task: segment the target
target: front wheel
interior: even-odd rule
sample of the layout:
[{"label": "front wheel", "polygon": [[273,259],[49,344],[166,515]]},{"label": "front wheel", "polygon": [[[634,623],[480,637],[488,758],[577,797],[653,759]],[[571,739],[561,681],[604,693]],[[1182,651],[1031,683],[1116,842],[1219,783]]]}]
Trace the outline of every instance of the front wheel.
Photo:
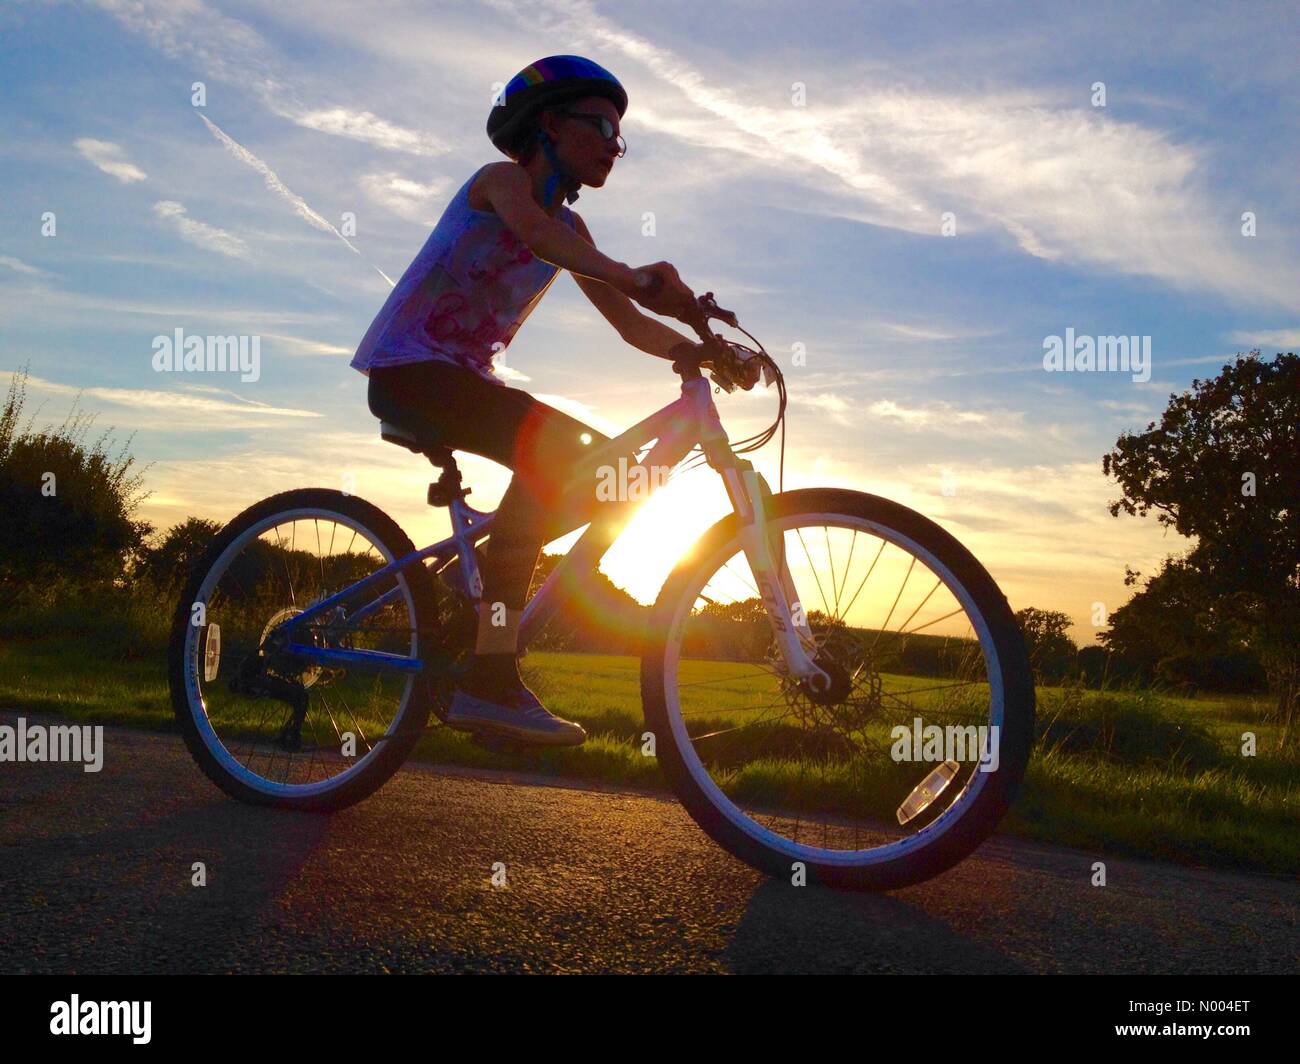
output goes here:
[{"label": "front wheel", "polygon": [[992,832],[1009,806],[1025,771],[1032,740],[1035,695],[1022,636],[1005,598],[979,562],[948,533],[921,515],[882,498],[840,489],[804,489],[772,496],[767,522],[775,554],[783,554],[808,652],[832,681],[813,689],[790,676],[776,645],[758,585],[742,549],[735,514],[714,525],[668,578],[650,614],[641,672],[642,697],[661,765],[682,803],[705,831],[732,854],[769,874],[858,889],[896,889],[931,877],[959,862]]}]

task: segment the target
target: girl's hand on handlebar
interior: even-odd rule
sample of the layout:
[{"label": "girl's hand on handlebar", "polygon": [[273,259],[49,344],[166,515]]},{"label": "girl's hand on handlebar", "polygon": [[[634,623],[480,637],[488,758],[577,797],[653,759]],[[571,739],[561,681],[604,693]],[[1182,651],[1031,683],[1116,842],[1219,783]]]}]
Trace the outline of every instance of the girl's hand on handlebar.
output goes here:
[{"label": "girl's hand on handlebar", "polygon": [[675,268],[668,262],[661,262],[637,268],[633,272],[634,284],[625,294],[654,313],[671,317],[679,318],[696,310],[696,297],[692,290],[683,283]]},{"label": "girl's hand on handlebar", "polygon": [[[667,357],[674,362],[687,357],[696,358],[705,346],[699,342],[685,340],[673,346]],[[710,358],[704,357],[697,362],[701,369],[711,369],[713,364]]]}]

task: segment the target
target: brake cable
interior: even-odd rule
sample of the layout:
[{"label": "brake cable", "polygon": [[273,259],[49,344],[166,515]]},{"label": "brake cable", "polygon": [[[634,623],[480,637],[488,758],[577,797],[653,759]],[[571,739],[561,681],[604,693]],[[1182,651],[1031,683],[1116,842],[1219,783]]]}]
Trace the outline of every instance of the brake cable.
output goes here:
[{"label": "brake cable", "polygon": [[[787,396],[783,374],[775,361],[756,338],[738,323],[734,313],[718,307],[711,292],[698,299],[699,323],[691,323],[698,333],[707,335],[706,344],[712,343],[723,348],[733,360],[740,360],[734,348],[747,351],[751,357],[762,359],[772,370],[778,390],[778,410],[776,418],[765,430],[730,444],[734,454],[751,453],[766,445],[775,435],[779,427],[781,433],[778,490],[783,492]],[[717,319],[741,332],[756,345],[757,350],[729,340],[713,333],[708,324],[711,319]],[[670,475],[669,479],[698,467],[706,458],[697,444]],[[722,369],[726,379],[731,380],[728,369]]]}]

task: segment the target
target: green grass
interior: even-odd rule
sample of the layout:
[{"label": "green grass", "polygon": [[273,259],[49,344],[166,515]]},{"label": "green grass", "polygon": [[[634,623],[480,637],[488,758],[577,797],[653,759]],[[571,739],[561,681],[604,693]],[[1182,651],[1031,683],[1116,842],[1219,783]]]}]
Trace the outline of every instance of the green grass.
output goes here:
[{"label": "green grass", "polygon": [[[1300,789],[1300,759],[1277,753],[1278,726],[1261,721],[1269,703],[1265,697],[1169,697],[1150,691],[1092,692],[1050,687],[1038,692],[1038,738],[1022,793],[1002,829],[1013,834],[1091,850],[1277,873],[1300,870],[1300,833],[1295,830]],[[631,657],[533,652],[524,659],[525,677],[555,714],[581,722],[591,736],[583,747],[515,755],[492,752],[443,727],[424,735],[413,755],[420,760],[470,766],[517,769],[663,790],[656,762],[640,753],[645,726],[639,699],[639,660]],[[169,730],[173,729],[163,656],[156,636],[136,641],[91,624],[77,639],[17,639],[0,631],[0,708],[17,712],[45,712],[93,722]],[[889,793],[873,794],[869,778],[844,767],[817,775],[814,789],[789,752],[788,737],[776,729],[764,733],[773,751],[719,747],[716,772],[737,797],[758,803],[786,800],[797,789],[810,804],[867,814],[897,801]],[[691,662],[683,668],[685,681],[696,673],[722,679],[684,705],[695,724],[727,725],[752,684],[752,668],[740,664]],[[932,679],[888,677],[891,690],[934,685]],[[1257,735],[1257,756],[1241,756],[1244,732]],[[938,711],[940,695],[920,695],[928,712]]]}]

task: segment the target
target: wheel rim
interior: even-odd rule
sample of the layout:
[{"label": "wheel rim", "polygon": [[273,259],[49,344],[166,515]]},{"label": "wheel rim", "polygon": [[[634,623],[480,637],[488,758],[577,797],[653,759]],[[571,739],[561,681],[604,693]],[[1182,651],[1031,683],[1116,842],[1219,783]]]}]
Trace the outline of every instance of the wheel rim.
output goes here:
[{"label": "wheel rim", "polygon": [[[187,624],[184,648],[184,682],[189,710],[201,740],[224,770],[242,784],[270,796],[307,798],[339,789],[367,771],[405,720],[416,676],[402,673],[333,669],[297,659],[270,659],[254,650],[278,624],[395,559],[381,537],[357,518],[324,508],[300,508],[271,515],[250,526],[230,543],[208,570],[189,609],[203,602],[206,624]],[[349,646],[419,656],[414,602],[407,579],[397,577],[397,600],[367,622],[350,629],[326,624],[298,633],[319,645]],[[292,710],[282,698],[251,697],[231,687],[231,679],[257,674],[303,687],[308,701],[299,730],[302,747],[296,750],[276,741]],[[214,626],[219,634],[214,675],[209,647]]]},{"label": "wheel rim", "polygon": [[[788,679],[774,675],[766,683],[780,696],[769,703],[744,704],[754,680],[735,664],[703,666],[721,645],[734,651],[740,639],[742,666],[754,666],[754,643],[744,649],[743,639],[768,629],[764,613],[750,618],[748,631],[733,621],[744,614],[745,581],[752,600],[758,593],[736,536],[701,560],[670,619],[664,660],[665,704],[676,747],[687,771],[707,800],[747,837],[791,859],[842,867],[867,867],[900,859],[936,842],[973,809],[991,774],[966,761],[924,810],[905,825],[883,819],[891,804],[896,815],[909,793],[939,768],[922,758],[892,762],[897,768],[870,780],[871,765],[881,766],[880,727],[901,724],[904,713],[914,719],[948,728],[977,715],[989,730],[982,737],[995,749],[1006,719],[1001,663],[988,623],[971,593],[934,554],[910,537],[879,522],[844,514],[814,513],[771,518],[768,525],[780,531],[798,596],[805,606],[821,662],[838,660],[825,646],[837,640],[859,645],[851,703],[836,709],[833,696],[842,693],[843,676],[832,675],[832,689],[819,706],[816,697],[790,699]],[[819,552],[833,562],[835,539],[848,546],[847,563],[816,580]],[[892,664],[911,660],[911,674],[886,671],[879,641],[894,635]],[[864,590],[872,575],[895,577],[894,588],[875,598]],[[942,594],[963,611],[968,630],[957,635],[960,618],[943,618]],[[860,620],[878,606],[886,621],[858,635]],[[904,653],[923,630],[941,628],[922,648]],[[957,670],[956,677],[916,679],[922,666],[932,673]],[[803,813],[818,812],[821,823],[800,832]],[[717,573],[733,571],[731,588],[713,587]],[[925,580],[913,597],[905,592],[923,566]],[[873,697],[858,696],[863,679],[880,686]],[[813,528],[826,539],[821,553],[806,536]],[[804,730],[792,745],[791,721]],[[949,643],[948,661],[934,643]],[[983,709],[970,711],[971,691]]]}]

